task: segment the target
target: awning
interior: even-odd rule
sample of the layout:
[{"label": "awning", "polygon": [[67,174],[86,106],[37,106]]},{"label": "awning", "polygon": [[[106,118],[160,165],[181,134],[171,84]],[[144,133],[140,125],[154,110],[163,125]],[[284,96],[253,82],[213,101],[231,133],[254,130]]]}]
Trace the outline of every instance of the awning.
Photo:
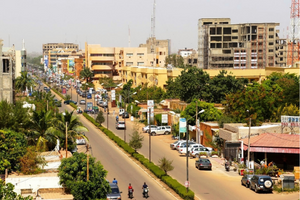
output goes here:
[{"label": "awning", "polygon": [[262,147],[251,147],[250,145],[250,152],[258,152],[275,153],[285,153],[300,154],[300,149],[296,148],[278,148]]},{"label": "awning", "polygon": [[139,115],[143,113],[147,112],[147,109],[140,109],[138,112]]}]

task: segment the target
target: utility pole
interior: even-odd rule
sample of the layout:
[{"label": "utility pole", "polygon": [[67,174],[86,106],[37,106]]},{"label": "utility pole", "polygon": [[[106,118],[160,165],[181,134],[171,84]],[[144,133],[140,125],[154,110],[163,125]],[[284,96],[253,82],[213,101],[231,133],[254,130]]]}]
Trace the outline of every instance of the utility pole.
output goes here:
[{"label": "utility pole", "polygon": [[149,108],[149,160],[151,163],[151,108]]},{"label": "utility pole", "polygon": [[198,125],[197,127],[198,123],[197,121],[198,109],[198,99],[196,102],[196,137],[197,137],[196,140],[196,142],[198,138],[199,141],[198,142],[200,145],[200,139],[199,134],[197,135],[198,131]]},{"label": "utility pole", "polygon": [[67,135],[68,135],[67,131],[68,127],[67,129],[68,125],[68,123],[66,121],[66,131],[65,129],[66,135],[66,159],[67,157],[67,145],[68,147],[67,139]]},{"label": "utility pole", "polygon": [[250,139],[251,125],[251,116],[249,119],[249,126],[248,141],[248,152],[247,156],[248,164],[248,170],[249,170],[250,156]]},{"label": "utility pole", "polygon": [[47,112],[48,110],[48,99],[47,101]]},{"label": "utility pole", "polygon": [[89,144],[87,144],[87,181],[89,181]]},{"label": "utility pole", "polygon": [[[189,134],[188,123],[188,119],[186,122],[186,179],[188,183],[189,179],[189,172],[188,165],[189,167],[188,160],[188,138]],[[188,193],[188,188],[190,187],[186,186],[187,187],[187,191]]]}]

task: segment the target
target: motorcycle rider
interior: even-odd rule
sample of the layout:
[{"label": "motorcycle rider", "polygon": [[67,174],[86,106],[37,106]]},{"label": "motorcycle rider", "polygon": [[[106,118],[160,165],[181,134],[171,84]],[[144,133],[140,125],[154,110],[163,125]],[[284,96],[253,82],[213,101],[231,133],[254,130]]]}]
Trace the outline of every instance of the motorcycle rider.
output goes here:
[{"label": "motorcycle rider", "polygon": [[143,191],[143,197],[145,194],[145,189],[149,188],[148,187],[148,186],[145,181],[142,187]]},{"label": "motorcycle rider", "polygon": [[131,183],[129,183],[128,190],[128,197],[131,197],[129,196],[130,194],[130,190],[132,193],[132,195],[134,190],[133,187],[132,188]]}]

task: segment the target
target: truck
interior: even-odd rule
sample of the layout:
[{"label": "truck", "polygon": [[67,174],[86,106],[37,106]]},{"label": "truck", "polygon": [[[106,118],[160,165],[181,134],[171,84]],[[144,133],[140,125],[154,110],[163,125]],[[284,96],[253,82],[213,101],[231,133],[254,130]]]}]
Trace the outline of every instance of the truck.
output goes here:
[{"label": "truck", "polygon": [[87,102],[87,107],[84,112],[89,113],[94,113],[93,107],[93,103],[89,102]]}]

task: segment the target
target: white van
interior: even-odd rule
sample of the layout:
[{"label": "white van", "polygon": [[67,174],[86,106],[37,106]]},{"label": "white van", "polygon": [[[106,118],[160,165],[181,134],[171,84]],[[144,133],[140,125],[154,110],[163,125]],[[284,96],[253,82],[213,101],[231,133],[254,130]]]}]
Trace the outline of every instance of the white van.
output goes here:
[{"label": "white van", "polygon": [[125,109],[119,109],[119,116],[123,115],[123,114],[125,111]]}]

